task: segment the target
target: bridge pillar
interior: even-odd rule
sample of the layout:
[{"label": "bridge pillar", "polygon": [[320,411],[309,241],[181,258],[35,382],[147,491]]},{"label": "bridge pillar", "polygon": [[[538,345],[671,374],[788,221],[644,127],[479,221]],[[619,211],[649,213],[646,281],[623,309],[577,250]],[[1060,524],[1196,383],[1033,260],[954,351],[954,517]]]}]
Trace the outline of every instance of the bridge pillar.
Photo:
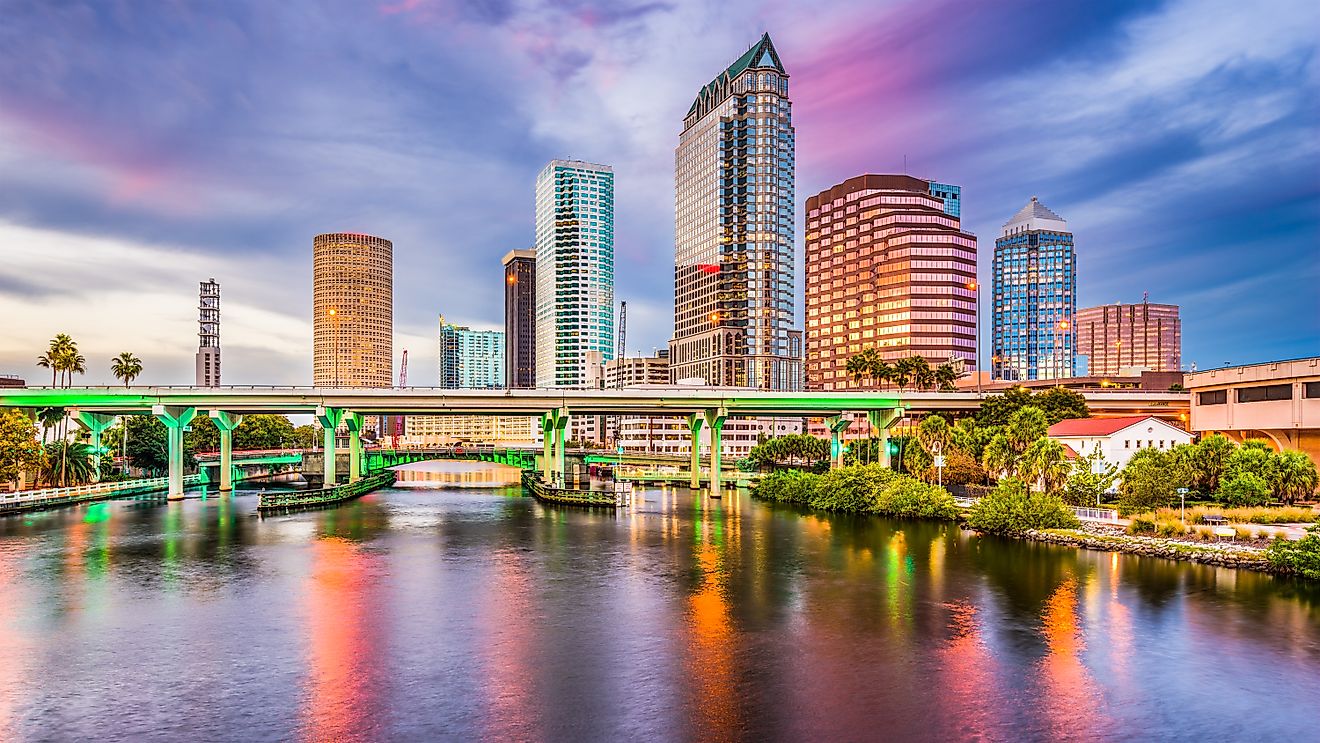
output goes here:
[{"label": "bridge pillar", "polygon": [[690,445],[691,449],[690,456],[690,489],[695,490],[700,490],[700,432],[705,418],[700,414],[689,414],[686,419],[690,434]]},{"label": "bridge pillar", "polygon": [[552,464],[552,453],[554,430],[554,412],[543,414],[541,424],[543,439],[542,466],[542,479],[547,483],[551,480]]},{"label": "bridge pillar", "polygon": [[316,419],[323,429],[324,480],[323,487],[330,487],[336,484],[336,442],[335,438],[336,430],[343,417],[344,410],[333,408],[317,407],[315,413]]},{"label": "bridge pillar", "polygon": [[879,462],[883,467],[891,467],[891,462],[888,449],[889,433],[889,428],[903,417],[903,408],[895,408],[886,410],[872,410],[867,413],[869,425],[872,429],[873,435],[878,436]]},{"label": "bridge pillar", "polygon": [[169,500],[180,500],[184,497],[183,478],[184,463],[183,458],[183,442],[184,430],[196,416],[196,408],[158,405],[154,405],[151,413],[164,423],[167,428],[168,454],[168,492],[167,496]]},{"label": "bridge pillar", "polygon": [[844,445],[841,436],[847,431],[851,424],[851,420],[843,415],[827,417],[826,423],[831,433],[831,468],[837,469],[842,466],[843,462]]},{"label": "bridge pillar", "polygon": [[562,486],[566,486],[567,477],[566,460],[566,445],[567,427],[571,416],[567,408],[559,408],[555,414],[555,470]]},{"label": "bridge pillar", "polygon": [[215,409],[208,412],[219,432],[220,453],[219,468],[219,492],[232,492],[233,471],[232,455],[233,445],[233,431],[242,423],[243,415]]},{"label": "bridge pillar", "polygon": [[709,409],[704,412],[705,422],[710,431],[711,449],[710,498],[721,498],[722,436],[722,428],[727,418],[727,410],[722,407],[715,409]]},{"label": "bridge pillar", "polygon": [[101,435],[115,421],[115,416],[109,414],[85,412],[76,410],[72,411],[77,422],[89,432],[90,444],[94,452],[92,458],[93,467],[92,482],[100,482],[100,469],[102,457],[101,452]]},{"label": "bridge pillar", "polygon": [[361,434],[364,419],[361,414],[350,411],[346,411],[343,416],[343,420],[349,435],[350,458],[349,473],[349,482],[357,482],[361,477],[361,466],[360,462],[362,453]]}]

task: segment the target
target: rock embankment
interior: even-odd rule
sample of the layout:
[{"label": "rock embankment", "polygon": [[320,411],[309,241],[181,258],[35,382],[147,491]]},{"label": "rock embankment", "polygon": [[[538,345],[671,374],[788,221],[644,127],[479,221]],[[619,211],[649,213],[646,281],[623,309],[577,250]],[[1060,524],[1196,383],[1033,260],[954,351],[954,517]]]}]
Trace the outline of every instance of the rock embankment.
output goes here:
[{"label": "rock embankment", "polygon": [[1038,541],[1103,551],[1120,552],[1158,558],[1189,561],[1219,566],[1275,572],[1267,560],[1265,549],[1229,543],[1211,543],[1201,544],[1165,538],[1090,532],[1086,530],[1061,530],[1028,530],[1021,536]]}]

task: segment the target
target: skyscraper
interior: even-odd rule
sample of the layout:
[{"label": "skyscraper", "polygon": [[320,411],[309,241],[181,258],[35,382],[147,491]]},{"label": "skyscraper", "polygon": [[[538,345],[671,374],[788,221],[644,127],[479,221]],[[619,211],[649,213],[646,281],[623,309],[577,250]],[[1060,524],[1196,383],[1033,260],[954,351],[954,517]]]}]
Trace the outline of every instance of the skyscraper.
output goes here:
[{"label": "skyscraper", "polygon": [[806,199],[806,321],[807,327],[806,386],[812,390],[842,390],[864,386],[846,374],[847,358],[867,348],[876,347],[887,361],[920,354],[934,365],[959,360],[975,364],[976,303],[974,290],[968,286],[977,276],[977,240],[962,230],[957,215],[961,189],[904,175],[860,175]]},{"label": "skyscraper", "polygon": [[535,334],[536,387],[583,386],[588,381],[587,354],[597,352],[604,361],[614,356],[614,175],[611,167],[579,161],[552,160],[536,179]]},{"label": "skyscraper", "polygon": [[386,239],[358,233],[326,233],[314,237],[314,385],[335,387],[391,387],[392,381],[392,243]]},{"label": "skyscraper", "polygon": [[1044,206],[1035,196],[1004,225],[1001,236],[996,241],[993,269],[992,373],[995,378],[1011,380],[1057,379],[1073,376],[1075,366],[1076,260],[1072,233],[1068,232],[1065,220]]},{"label": "skyscraper", "polygon": [[504,387],[505,336],[503,332],[475,330],[445,322],[441,315],[439,329],[439,387],[447,389],[495,389]]},{"label": "skyscraper", "polygon": [[670,345],[671,380],[699,378],[712,385],[750,386],[770,390],[797,390],[801,387],[802,362],[790,339],[794,314],[794,185],[795,139],[786,74],[768,33],[699,92],[684,120],[675,156],[675,330]]},{"label": "skyscraper", "polygon": [[221,378],[220,325],[220,285],[212,278],[199,284],[199,349],[195,357],[196,387],[219,387]]},{"label": "skyscraper", "polygon": [[1087,356],[1089,376],[1114,376],[1126,369],[1141,369],[1160,372],[1181,371],[1181,322],[1177,305],[1144,302],[1137,304],[1118,303],[1081,309],[1077,316],[1077,352]]},{"label": "skyscraper", "polygon": [[507,386],[511,388],[531,388],[536,386],[535,347],[535,324],[536,320],[535,291],[535,248],[528,250],[512,250],[503,257],[505,290],[505,378]]}]

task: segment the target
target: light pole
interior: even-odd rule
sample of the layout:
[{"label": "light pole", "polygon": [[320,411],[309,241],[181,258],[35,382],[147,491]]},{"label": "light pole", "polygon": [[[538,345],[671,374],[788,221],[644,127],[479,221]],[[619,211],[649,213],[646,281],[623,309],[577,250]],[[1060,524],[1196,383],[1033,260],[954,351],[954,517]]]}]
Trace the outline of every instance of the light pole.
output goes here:
[{"label": "light pole", "polygon": [[974,347],[978,397],[982,396],[982,371],[980,351],[981,327],[981,309],[979,287],[977,281],[971,281],[966,284],[967,289],[975,293],[976,317],[976,335]]}]

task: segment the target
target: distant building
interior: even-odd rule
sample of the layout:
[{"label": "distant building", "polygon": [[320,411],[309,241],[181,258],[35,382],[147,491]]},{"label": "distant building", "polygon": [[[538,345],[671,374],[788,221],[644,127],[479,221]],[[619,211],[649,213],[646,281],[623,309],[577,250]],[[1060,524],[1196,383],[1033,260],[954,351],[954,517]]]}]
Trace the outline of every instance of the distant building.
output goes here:
[{"label": "distant building", "polygon": [[1192,443],[1193,434],[1155,416],[1129,416],[1131,417],[1070,419],[1061,421],[1049,427],[1047,435],[1050,439],[1066,445],[1079,456],[1088,456],[1099,450],[1107,464],[1123,467],[1134,454],[1142,449],[1151,448],[1167,451],[1177,445]]},{"label": "distant building", "polygon": [[552,160],[538,175],[535,188],[536,256],[535,382],[537,387],[582,387],[588,383],[587,355],[597,351],[603,359],[613,358],[615,343],[614,312],[614,173],[609,166],[578,161]]},{"label": "distant building", "polygon": [[792,123],[788,76],[767,33],[699,92],[684,119],[675,157],[675,304],[674,335],[670,343],[671,381],[699,378],[712,385],[750,387],[766,390],[801,390],[802,356],[794,353],[790,336],[794,321],[795,130]]},{"label": "distant building", "polygon": [[10,388],[26,386],[25,380],[15,375],[5,374],[0,374],[0,387],[6,387]]},{"label": "distant building", "polygon": [[195,358],[196,386],[209,388],[221,386],[220,317],[220,285],[212,278],[199,284],[199,348]]},{"label": "distant building", "polygon": [[604,385],[608,390],[644,384],[655,385],[667,384],[669,379],[668,349],[661,349],[653,356],[626,357],[619,359],[613,359],[605,363],[604,372]]},{"label": "distant building", "polygon": [[1035,196],[1004,225],[1000,238],[996,240],[993,268],[992,372],[995,378],[1015,381],[1071,377],[1075,373],[1076,293],[1076,261],[1073,238],[1064,219],[1047,208]]},{"label": "distant building", "polygon": [[536,313],[535,294],[536,282],[536,253],[534,248],[529,250],[514,250],[505,255],[502,261],[504,268],[505,302],[505,379],[509,388],[532,388],[536,386],[535,344]]},{"label": "distant building", "polygon": [[1086,356],[1088,372],[1090,376],[1119,375],[1123,370],[1171,372],[1181,370],[1181,325],[1178,305],[1143,302],[1138,304],[1114,304],[1080,309],[1077,314],[1077,353]]},{"label": "distant building", "polygon": [[313,278],[314,384],[319,387],[392,387],[392,348],[393,336],[392,313],[392,242],[383,238],[357,233],[328,233],[315,236]]},{"label": "distant building", "polygon": [[1304,452],[1320,465],[1320,357],[1221,368],[1187,374],[1185,385],[1191,392],[1191,430],[1200,434],[1221,433],[1238,442],[1251,438],[1266,439],[1276,450],[1295,449]]},{"label": "distant building", "polygon": [[447,389],[495,389],[504,387],[505,339],[503,331],[476,330],[446,322],[441,315],[439,329],[439,387]]},{"label": "distant building", "polygon": [[867,384],[850,378],[845,370],[848,358],[867,348],[876,347],[887,361],[920,354],[933,365],[951,362],[975,364],[977,239],[961,229],[954,198],[961,189],[904,175],[860,175],[806,199],[806,386],[812,390],[859,389]]},{"label": "distant building", "polygon": [[453,415],[449,416],[409,416],[406,433],[402,436],[401,444],[405,446],[446,446],[459,443],[502,445],[530,445],[541,441],[537,418],[525,416]]}]

